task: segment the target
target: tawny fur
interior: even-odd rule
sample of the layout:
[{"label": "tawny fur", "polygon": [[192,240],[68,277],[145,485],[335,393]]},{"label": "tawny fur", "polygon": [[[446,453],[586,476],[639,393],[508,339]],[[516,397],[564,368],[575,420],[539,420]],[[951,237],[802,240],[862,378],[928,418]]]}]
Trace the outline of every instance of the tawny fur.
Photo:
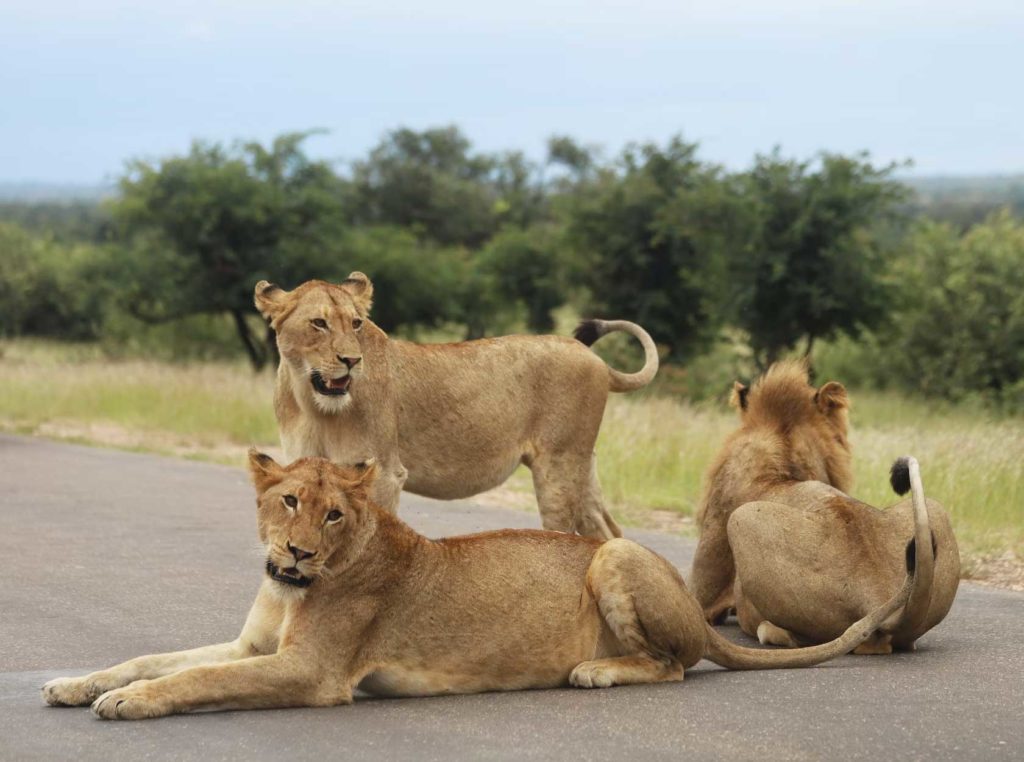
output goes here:
[{"label": "tawny fur", "polygon": [[[531,469],[543,527],[604,538],[622,534],[605,508],[597,478],[594,448],[609,391],[628,391],[648,384],[658,370],[657,348],[643,328],[624,321],[592,321],[593,338],[613,330],[624,330],[639,339],[645,348],[645,365],[637,374],[614,371],[577,339],[552,336],[511,336],[450,344],[424,345],[392,339],[369,319],[373,286],[363,273],[353,273],[341,286],[311,280],[288,292],[263,280],[256,286],[255,303],[276,331],[281,358],[275,390],[275,410],[286,458],[318,456],[343,464],[374,456],[382,469],[373,498],[387,510],[396,511],[401,490],[439,499],[467,498],[503,483],[521,463]],[[349,371],[340,358],[359,358],[346,396],[326,396],[314,390],[309,372],[317,370],[326,378],[343,378]],[[313,320],[325,321],[326,328],[314,326]]]},{"label": "tawny fur", "polygon": [[[431,542],[370,501],[377,466],[341,467],[323,459],[303,459],[283,468],[267,456],[251,452],[250,467],[257,491],[259,533],[268,553],[268,576],[237,641],[179,653],[145,656],[85,677],[57,679],[43,687],[44,700],[53,705],[88,704],[103,719],[140,719],[200,709],[330,705],[352,703],[356,687],[376,695],[410,696],[566,686],[593,687],[677,680],[702,657],[738,669],[808,666],[854,649],[908,599],[911,576],[898,595],[829,644],[785,652],[743,648],[728,641],[710,627],[674,567],[663,558],[625,539],[601,541],[569,534],[537,530],[507,530]],[[279,580],[283,577],[310,583],[301,588]]]},{"label": "tawny fur", "polygon": [[917,536],[918,584],[907,610],[886,623],[859,652],[875,653],[907,648],[948,613],[959,582],[959,554],[948,516],[939,504],[920,495],[920,520],[916,522],[912,498],[881,511],[847,496],[851,478],[851,455],[847,437],[848,397],[842,385],[832,381],[815,390],[808,382],[806,367],[797,361],[777,364],[749,390],[739,383],[734,390],[733,401],[740,409],[741,427],[730,436],[708,474],[701,512],[701,535],[689,581],[709,621],[718,621],[734,606],[742,629],[767,644],[790,645],[828,641],[900,588],[907,540]]}]

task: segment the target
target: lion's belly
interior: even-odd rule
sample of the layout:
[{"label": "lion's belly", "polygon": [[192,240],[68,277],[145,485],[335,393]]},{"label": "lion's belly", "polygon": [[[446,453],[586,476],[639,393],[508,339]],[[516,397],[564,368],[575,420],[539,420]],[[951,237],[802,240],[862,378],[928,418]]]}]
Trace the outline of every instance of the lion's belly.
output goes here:
[{"label": "lion's belly", "polygon": [[568,676],[574,666],[585,659],[580,659],[571,663],[534,665],[524,671],[504,674],[497,670],[472,670],[444,668],[421,668],[398,665],[391,665],[378,669],[363,679],[359,686],[360,690],[375,696],[396,697],[410,697],[555,687],[568,684]]},{"label": "lion's belly", "polygon": [[484,459],[457,458],[445,459],[430,457],[424,458],[414,454],[402,456],[402,461],[408,470],[408,477],[403,488],[408,492],[427,497],[446,500],[468,498],[503,484],[521,463],[522,452],[514,450]]}]

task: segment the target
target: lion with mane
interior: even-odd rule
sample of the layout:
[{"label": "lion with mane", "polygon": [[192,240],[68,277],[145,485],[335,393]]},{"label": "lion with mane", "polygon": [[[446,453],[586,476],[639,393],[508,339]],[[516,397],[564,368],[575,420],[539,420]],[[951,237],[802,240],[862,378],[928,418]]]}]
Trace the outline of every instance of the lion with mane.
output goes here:
[{"label": "lion with mane", "polygon": [[701,533],[689,582],[709,621],[720,621],[735,607],[741,628],[764,643],[788,646],[827,641],[900,588],[907,538],[914,538],[917,572],[909,604],[857,649],[859,653],[882,653],[911,648],[916,640],[945,617],[956,593],[960,567],[958,549],[948,516],[939,503],[925,498],[917,460],[902,457],[893,467],[892,485],[900,495],[912,490],[912,497],[881,511],[847,495],[852,481],[850,445],[848,439],[848,396],[842,384],[832,381],[816,389],[809,384],[806,363],[796,361],[776,363],[751,388],[736,382],[731,399],[741,414],[741,427],[731,434],[708,472],[699,518]]}]

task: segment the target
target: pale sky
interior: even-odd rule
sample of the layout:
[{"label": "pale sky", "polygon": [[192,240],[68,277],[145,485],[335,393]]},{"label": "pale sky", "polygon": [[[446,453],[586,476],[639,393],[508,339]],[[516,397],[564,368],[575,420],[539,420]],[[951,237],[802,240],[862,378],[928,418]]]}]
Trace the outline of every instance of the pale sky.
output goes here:
[{"label": "pale sky", "polygon": [[808,156],[821,149],[845,152],[867,149],[879,161],[913,158],[916,174],[1017,173],[1024,171],[1024,0],[931,0],[685,2],[681,0],[619,2],[446,0],[292,2],[167,0],[158,3],[67,0],[0,1],[0,181],[96,183],[115,178],[128,157],[154,157],[186,151],[191,140],[269,139],[279,132],[319,127],[331,132],[307,144],[316,156],[345,160],[360,157],[390,128],[457,124],[483,150],[520,149],[539,159],[549,134],[568,134],[616,153],[629,140],[664,140],[677,132],[702,144],[702,157],[738,169],[779,143],[787,155]]}]

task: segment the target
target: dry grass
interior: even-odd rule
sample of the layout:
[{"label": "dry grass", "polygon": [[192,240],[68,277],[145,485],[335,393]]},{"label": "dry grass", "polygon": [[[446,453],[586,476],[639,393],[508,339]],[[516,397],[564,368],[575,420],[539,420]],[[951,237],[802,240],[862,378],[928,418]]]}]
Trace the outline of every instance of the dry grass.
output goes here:
[{"label": "dry grass", "polygon": [[[254,376],[245,365],[226,363],[176,364],[142,361],[108,361],[91,349],[26,342],[6,343],[0,362],[0,426],[9,430],[241,464],[246,445],[276,446],[276,428],[271,408],[272,374]],[[1024,426],[1020,419],[999,419],[979,410],[940,407],[891,395],[853,393],[852,440],[855,449],[856,497],[881,506],[893,501],[886,481],[889,464],[900,454],[914,454],[921,462],[927,492],[949,508],[966,557],[966,572],[984,575],[987,568],[1013,566],[1024,557]],[[599,470],[606,497],[625,523],[683,527],[697,505],[704,470],[735,422],[734,413],[717,405],[695,406],[674,399],[641,393],[628,396],[612,395],[598,445]],[[530,490],[528,475],[519,472],[508,485],[514,490]]]}]

